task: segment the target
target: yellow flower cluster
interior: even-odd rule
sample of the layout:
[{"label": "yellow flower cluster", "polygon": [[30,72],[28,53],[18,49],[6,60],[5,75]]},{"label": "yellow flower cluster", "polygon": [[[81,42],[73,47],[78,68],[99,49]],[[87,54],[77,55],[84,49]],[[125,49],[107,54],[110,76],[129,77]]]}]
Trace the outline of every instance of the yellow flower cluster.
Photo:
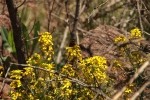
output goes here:
[{"label": "yellow flower cluster", "polygon": [[130,53],[130,56],[129,54],[132,64],[137,65],[139,65],[136,67],[141,66],[141,63],[142,65],[145,61],[146,60],[144,56],[142,56],[141,52],[137,51],[134,51]]},{"label": "yellow flower cluster", "polygon": [[72,90],[73,89],[70,89],[72,85],[72,82],[71,84],[70,80],[66,79],[61,82],[62,84],[63,85],[59,88],[65,92],[60,95],[63,95],[69,96],[71,94]]},{"label": "yellow flower cluster", "polygon": [[114,39],[114,41],[115,43],[124,42],[126,41],[126,37],[122,36],[120,36]]},{"label": "yellow flower cluster", "polygon": [[27,60],[27,64],[32,65],[36,65],[40,63],[41,59],[41,55],[37,53],[35,53]]},{"label": "yellow flower cluster", "polygon": [[10,92],[11,98],[11,100],[18,100],[19,97],[21,97],[21,92],[10,91],[12,92]]},{"label": "yellow flower cluster", "polygon": [[14,79],[13,80],[10,85],[12,88],[20,87],[21,86],[21,82],[20,79],[22,78],[22,74],[23,74],[22,70],[14,70],[10,72],[10,76],[11,74],[10,78]]},{"label": "yellow flower cluster", "polygon": [[[18,88],[22,86],[22,84],[20,80],[22,78],[22,74],[23,74],[22,70],[14,70],[10,72],[10,78],[14,79],[13,80],[10,84],[11,88]],[[21,93],[14,91],[10,91],[10,93],[12,100],[14,100],[18,99],[21,95]]]},{"label": "yellow flower cluster", "polygon": [[126,88],[124,92],[126,94],[123,94],[127,96],[125,97],[131,96],[131,93],[133,93],[133,88],[135,87],[133,82],[132,84],[131,84]]},{"label": "yellow flower cluster", "polygon": [[65,75],[74,77],[75,75],[75,70],[74,70],[72,65],[71,64],[67,64],[65,65],[64,65],[61,71],[61,73]]},{"label": "yellow flower cluster", "polygon": [[52,70],[54,70],[54,64],[50,63],[52,64],[47,63],[43,63],[42,62],[41,67],[51,71]]},{"label": "yellow flower cluster", "polygon": [[121,67],[122,65],[120,61],[116,60],[113,61],[113,66],[117,67]]},{"label": "yellow flower cluster", "polygon": [[90,57],[82,61],[79,66],[80,66],[81,70],[82,70],[84,75],[85,75],[87,82],[91,82],[90,83],[94,82],[94,78],[96,78],[98,81],[98,83],[106,83],[108,82],[108,78],[106,73],[107,67],[107,62],[105,58],[100,56],[93,56],[95,57]]},{"label": "yellow flower cluster", "polygon": [[80,47],[77,45],[73,46],[75,47],[67,47],[66,49],[66,53],[68,61],[72,61],[74,59],[78,59],[80,62],[82,59],[82,57]]},{"label": "yellow flower cluster", "polygon": [[135,28],[131,30],[130,35],[131,38],[141,38],[142,36],[142,34],[140,30],[141,29]]},{"label": "yellow flower cluster", "polygon": [[132,90],[130,88],[126,88],[125,93],[132,93]]},{"label": "yellow flower cluster", "polygon": [[26,67],[24,68],[25,72],[24,71],[23,76],[33,76],[31,77],[35,76],[34,69],[33,68],[29,66],[30,67]]},{"label": "yellow flower cluster", "polygon": [[40,45],[41,50],[47,58],[49,60],[51,60],[51,57],[54,52],[53,51],[53,46],[52,37],[51,33],[47,32],[43,32],[45,33],[41,33],[39,38],[38,41]]}]

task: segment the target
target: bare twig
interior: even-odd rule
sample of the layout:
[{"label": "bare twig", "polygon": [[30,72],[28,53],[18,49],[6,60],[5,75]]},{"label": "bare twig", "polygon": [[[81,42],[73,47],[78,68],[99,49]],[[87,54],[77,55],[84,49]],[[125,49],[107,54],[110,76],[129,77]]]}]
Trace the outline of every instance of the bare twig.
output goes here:
[{"label": "bare twig", "polygon": [[5,79],[3,79],[2,85],[0,90],[0,94],[2,92],[5,85],[6,79],[10,69],[10,66],[9,66],[5,75]]},{"label": "bare twig", "polygon": [[136,100],[136,99],[142,92],[149,84],[150,86],[150,81],[147,82],[136,92],[134,94],[129,100]]},{"label": "bare twig", "polygon": [[138,14],[140,26],[142,33],[144,29],[143,27],[141,14],[140,1],[141,0],[137,0],[137,4]]},{"label": "bare twig", "polygon": [[89,20],[99,12],[99,8],[107,3],[109,0],[106,0],[106,1],[101,4],[100,4],[95,8],[94,9],[91,13],[88,18],[88,23],[89,21]]},{"label": "bare twig", "polygon": [[25,5],[26,0],[24,0],[20,5],[15,8],[17,9],[23,5],[24,3]]},{"label": "bare twig", "polygon": [[69,27],[67,26],[64,32],[63,41],[62,39],[61,45],[59,49],[58,55],[57,56],[56,63],[59,64],[61,60],[62,52],[63,47],[64,48],[67,36],[68,30],[69,32]]},{"label": "bare twig", "polygon": [[143,31],[144,33],[150,36],[150,33],[149,33],[145,31]]},{"label": "bare twig", "polygon": [[5,80],[5,83],[9,83],[13,81],[12,80],[11,78],[6,78],[0,77],[0,82],[4,82],[2,81]]},{"label": "bare twig", "polygon": [[130,79],[127,85],[125,86],[119,91],[118,92],[116,95],[114,95],[112,100],[118,100],[119,98],[123,93],[126,89],[128,85],[129,85],[134,82],[134,81],[144,70],[149,64],[149,61],[145,62],[137,71],[138,72],[135,72],[134,76]]},{"label": "bare twig", "polygon": [[82,2],[83,6],[81,7],[80,8],[79,16],[83,13],[86,7],[85,2],[87,1],[85,0],[83,1]]},{"label": "bare twig", "polygon": [[76,43],[75,44],[76,40],[76,32],[78,19],[79,13],[80,4],[80,0],[76,0],[76,8],[74,21],[73,28],[70,34],[70,42],[69,46],[71,46],[71,47],[75,45]]},{"label": "bare twig", "polygon": [[51,17],[54,6],[55,0],[53,0],[52,6],[50,10],[50,4],[51,6],[50,0],[47,0],[48,6],[48,31],[50,31],[50,29]]},{"label": "bare twig", "polygon": [[92,100],[96,100],[99,95],[98,93],[97,93]]}]

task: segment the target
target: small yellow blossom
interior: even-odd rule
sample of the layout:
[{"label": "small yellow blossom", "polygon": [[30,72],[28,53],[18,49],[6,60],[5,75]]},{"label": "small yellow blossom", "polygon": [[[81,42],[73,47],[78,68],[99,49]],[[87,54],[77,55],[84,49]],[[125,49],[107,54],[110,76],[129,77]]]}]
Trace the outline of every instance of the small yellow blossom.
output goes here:
[{"label": "small yellow blossom", "polygon": [[13,80],[10,85],[12,88],[17,88],[21,86],[22,85],[20,80]]},{"label": "small yellow blossom", "polygon": [[28,96],[30,99],[31,100],[35,100],[33,95],[30,93]]},{"label": "small yellow blossom", "polygon": [[61,71],[61,73],[69,76],[73,76],[71,77],[75,76],[75,70],[74,70],[72,65],[71,64],[68,64],[64,65]]},{"label": "small yellow blossom", "polygon": [[127,94],[132,93],[132,90],[130,88],[126,88],[125,93],[129,93]]},{"label": "small yellow blossom", "polygon": [[31,67],[26,67],[24,68],[25,72],[22,74],[25,76],[30,75],[34,75],[33,68]]},{"label": "small yellow blossom", "polygon": [[122,36],[120,36],[114,39],[114,41],[115,43],[124,42],[126,41],[126,37]]},{"label": "small yellow blossom", "polygon": [[11,98],[13,100],[17,100],[20,96],[21,98],[21,91],[20,93],[18,92],[12,91],[10,92]]},{"label": "small yellow blossom", "polygon": [[142,34],[140,30],[141,29],[135,28],[131,30],[130,35],[131,38],[138,38],[142,37]]},{"label": "small yellow blossom", "polygon": [[42,63],[41,67],[42,67],[48,70],[53,70],[54,68],[54,64]]},{"label": "small yellow blossom", "polygon": [[97,78],[98,82],[103,83],[107,83],[108,81],[108,77],[106,73],[107,67],[107,63],[105,58],[100,56],[93,56],[95,57],[90,57],[84,60],[82,60],[82,61],[79,65],[79,69],[80,67],[83,72],[84,72],[85,78],[87,78],[86,80],[91,83],[92,81],[93,83],[93,79],[94,77]]},{"label": "small yellow blossom", "polygon": [[132,89],[134,86],[134,84],[130,84],[126,89],[124,92],[128,94],[133,92]]},{"label": "small yellow blossom", "polygon": [[66,79],[64,80],[63,80],[62,84],[63,82],[63,86],[61,88],[63,89],[71,87],[72,83],[71,84],[70,80]]},{"label": "small yellow blossom", "polygon": [[121,62],[117,61],[119,60],[114,60],[113,63],[114,66],[117,67],[121,67],[122,66]]},{"label": "small yellow blossom", "polygon": [[40,54],[36,53],[35,53],[27,60],[27,64],[35,65],[39,63],[40,63],[41,59],[41,58]]},{"label": "small yellow blossom", "polygon": [[22,77],[22,72],[23,74],[22,70],[14,70],[10,72],[10,76],[11,74],[10,78],[12,78],[20,80]]},{"label": "small yellow blossom", "polygon": [[44,81],[44,78],[40,77],[39,78],[38,80],[40,81]]},{"label": "small yellow blossom", "polygon": [[52,35],[48,32],[43,32],[45,33],[41,33],[41,34],[38,41],[40,45],[39,45],[41,50],[44,54],[44,55],[48,57],[47,61],[48,60],[51,60],[51,57],[54,52],[53,53],[53,48]]},{"label": "small yellow blossom", "polygon": [[69,61],[72,61],[74,59],[78,59],[80,62],[82,59],[82,57],[80,47],[77,45],[73,46],[75,47],[67,47],[66,50],[66,54],[68,58]]},{"label": "small yellow blossom", "polygon": [[60,95],[63,97],[68,96],[70,96],[72,92],[73,91],[71,87],[72,87],[72,84],[69,79],[64,79],[61,83],[60,91]]}]

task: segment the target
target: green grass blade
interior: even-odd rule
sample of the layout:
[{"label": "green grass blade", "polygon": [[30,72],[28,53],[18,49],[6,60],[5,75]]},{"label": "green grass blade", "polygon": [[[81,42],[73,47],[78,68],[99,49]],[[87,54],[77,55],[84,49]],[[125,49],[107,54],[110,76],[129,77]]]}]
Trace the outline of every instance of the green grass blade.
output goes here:
[{"label": "green grass blade", "polygon": [[33,39],[34,37],[33,42],[31,55],[33,53],[38,42],[38,33],[40,30],[40,22],[38,20],[34,25],[34,35]]},{"label": "green grass blade", "polygon": [[2,27],[1,29],[1,33],[0,31],[2,37],[3,45],[4,49],[9,51],[11,54],[13,51],[9,43],[8,36],[9,32],[5,29],[7,28]]},{"label": "green grass blade", "polygon": [[22,23],[22,29],[23,37],[25,48],[26,53],[28,56],[30,49],[31,43],[30,38],[27,27]]}]

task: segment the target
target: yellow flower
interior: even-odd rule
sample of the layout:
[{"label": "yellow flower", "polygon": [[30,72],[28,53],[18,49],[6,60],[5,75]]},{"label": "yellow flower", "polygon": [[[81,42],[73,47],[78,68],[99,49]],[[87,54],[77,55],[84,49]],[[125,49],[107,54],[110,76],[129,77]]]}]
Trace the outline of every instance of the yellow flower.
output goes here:
[{"label": "yellow flower", "polygon": [[129,93],[127,94],[132,93],[132,90],[130,88],[126,88],[125,93]]},{"label": "yellow flower", "polygon": [[26,67],[24,68],[25,72],[23,74],[24,76],[29,75],[34,75],[33,68],[31,67]]},{"label": "yellow flower", "polygon": [[44,32],[43,34],[42,32],[38,40],[39,42],[41,51],[45,54],[44,55],[49,57],[49,59],[47,60],[51,60],[50,57],[51,59],[51,55],[55,52],[53,52],[53,48],[52,45],[53,47],[52,36],[49,32]]},{"label": "yellow flower", "polygon": [[14,70],[10,72],[10,76],[11,74],[10,78],[12,78],[20,80],[22,77],[22,72],[23,74],[22,70]]},{"label": "yellow flower", "polygon": [[33,95],[30,93],[28,96],[30,99],[31,100],[35,100]]},{"label": "yellow flower", "polygon": [[75,70],[74,70],[72,65],[71,64],[68,64],[64,65],[61,71],[61,73],[69,76],[73,76],[71,77],[75,76]]},{"label": "yellow flower", "polygon": [[72,85],[72,84],[69,79],[64,79],[61,83],[60,91],[60,95],[63,97],[68,96],[70,96],[73,90],[71,89]]},{"label": "yellow flower", "polygon": [[141,32],[138,28],[135,28],[131,30],[130,35],[131,38],[138,38],[142,37],[142,33]]},{"label": "yellow flower", "polygon": [[117,67],[121,67],[122,66],[121,62],[117,61],[119,60],[114,60],[113,63],[114,66]]},{"label": "yellow flower", "polygon": [[10,92],[11,98],[13,100],[17,100],[20,96],[21,98],[21,93],[13,91]]},{"label": "yellow flower", "polygon": [[42,63],[41,66],[42,67],[48,70],[53,70],[54,68],[54,64],[50,63],[52,64],[44,63]]},{"label": "yellow flower", "polygon": [[35,53],[27,60],[27,64],[35,65],[39,63],[40,63],[41,59],[41,55],[37,53]]},{"label": "yellow flower", "polygon": [[63,85],[61,88],[63,89],[71,87],[72,83],[67,79],[65,79],[65,81],[64,79],[62,83]]},{"label": "yellow flower", "polygon": [[82,57],[80,47],[77,45],[73,46],[75,47],[66,47],[66,54],[68,58],[69,61],[72,61],[74,59],[78,59],[80,62],[82,59]]},{"label": "yellow flower", "polygon": [[128,94],[133,92],[132,89],[134,86],[134,84],[133,83],[129,85],[124,92]]},{"label": "yellow flower", "polygon": [[99,83],[107,83],[108,81],[108,77],[106,73],[107,67],[107,63],[105,58],[100,56],[93,56],[95,57],[90,57],[81,61],[81,64],[80,62],[79,67],[82,71],[83,72],[84,72],[85,77],[88,83],[89,81],[90,83],[93,82],[93,78],[95,77]]},{"label": "yellow flower", "polygon": [[21,86],[22,85],[20,80],[13,80],[10,85],[12,88],[17,88]]},{"label": "yellow flower", "polygon": [[126,41],[126,37],[122,36],[118,36],[120,37],[115,38],[114,42],[117,43],[121,42],[125,42]]}]

